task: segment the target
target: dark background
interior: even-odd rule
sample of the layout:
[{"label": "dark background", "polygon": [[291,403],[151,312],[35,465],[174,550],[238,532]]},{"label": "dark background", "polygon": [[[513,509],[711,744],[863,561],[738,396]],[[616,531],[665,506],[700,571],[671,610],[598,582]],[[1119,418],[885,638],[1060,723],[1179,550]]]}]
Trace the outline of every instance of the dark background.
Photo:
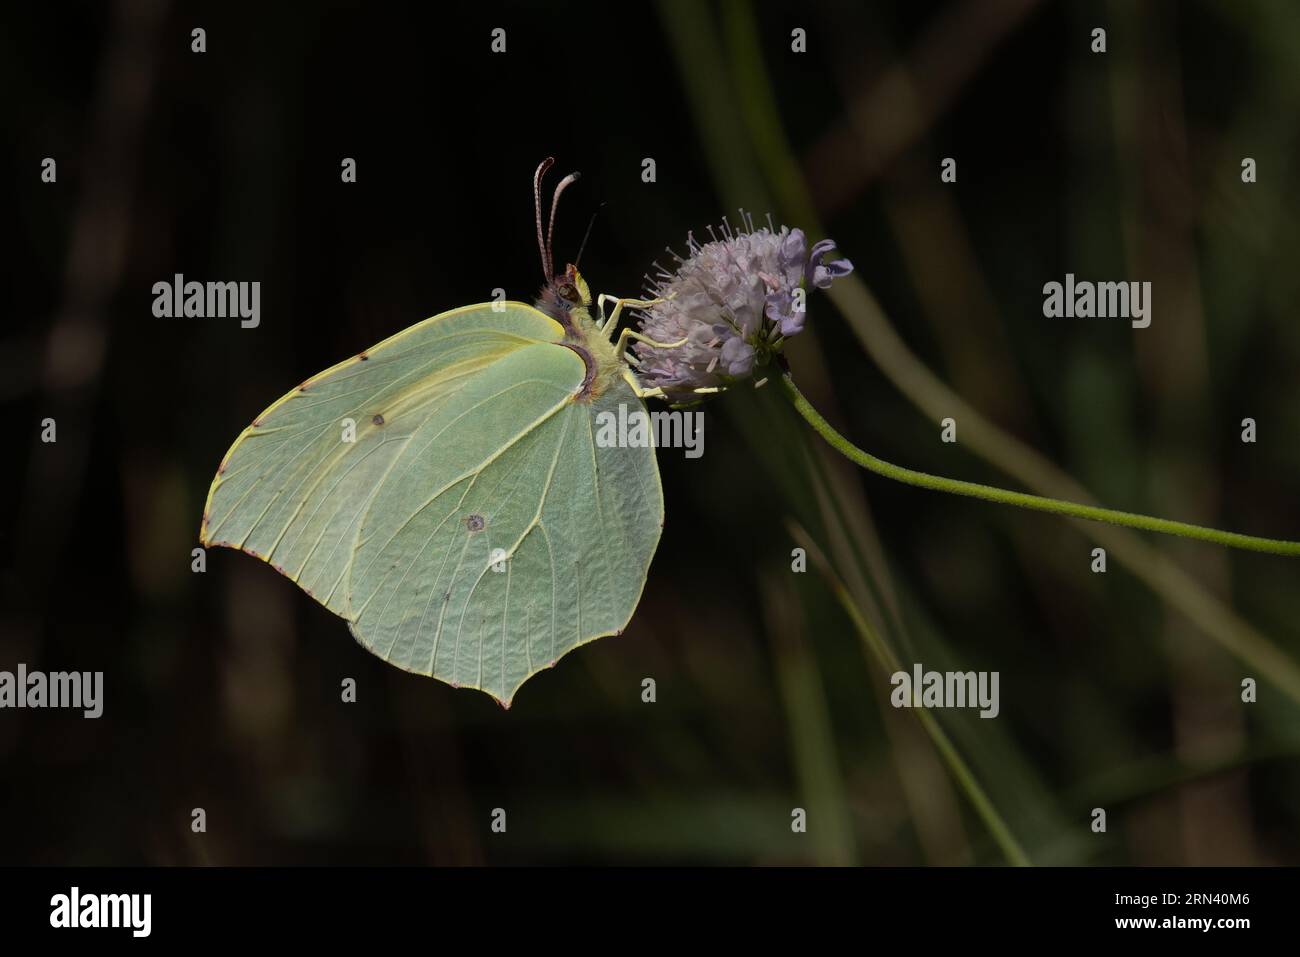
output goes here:
[{"label": "dark background", "polygon": [[[424,317],[506,291],[526,299],[538,285],[529,178],[542,156],[584,173],[561,214],[556,257],[572,258],[592,210],[604,203],[582,263],[594,292],[636,294],[651,260],[738,205],[837,239],[860,285],[812,298],[810,330],[790,347],[796,377],[832,420],[862,446],[900,464],[1016,488],[1028,485],[1036,449],[1108,505],[1273,537],[1300,538],[1297,361],[1300,9],[1290,2],[634,4],[173,4],[139,1],[7,8],[0,31],[8,264],[0,385],[6,433],[0,669],[103,670],[106,712],[0,711],[0,861],[7,863],[1002,863],[991,814],[1036,863],[1300,863],[1300,691],[1296,561],[1124,534],[891,484],[833,459],[772,390],[739,390],[708,405],[704,458],[660,452],[668,521],[640,608],[626,634],[582,648],[527,684],[507,713],[485,696],[400,672],[360,649],[341,622],[263,564],[219,548],[189,571],[206,489],[224,451],[253,416],[295,383]],[[980,810],[915,716],[889,708],[887,676],[864,649],[851,608],[908,664],[1001,672],[1002,715],[937,714],[992,809]],[[1044,319],[1041,287],[1065,276],[1154,282],[1154,323]],[[262,321],[154,318],[151,286],[180,272],[196,280],[262,281]],[[792,575],[790,549],[802,543],[826,557]],[[957,418],[958,445],[940,444],[938,418]],[[1259,703],[1240,703],[1241,678],[1259,679]],[[1091,549],[1107,543],[1107,574],[1090,573]],[[1241,157],[1258,159],[1259,183],[1240,183]],[[958,158],[958,183],[939,183],[943,156]],[[1108,28],[1108,53],[1089,52],[1092,27]],[[790,833],[794,806],[809,809],[809,833]],[[358,160],[358,184],[340,183],[342,157]],[[508,834],[489,832],[492,808],[508,810]],[[1258,443],[1239,441],[1243,416],[1258,420]],[[1092,808],[1108,809],[1108,833],[1089,831]],[[58,443],[39,442],[42,418],[57,419]],[[488,52],[495,26],[507,29],[507,54]],[[58,160],[57,184],[39,181],[44,156]],[[792,28],[808,30],[808,53],[790,51]],[[339,701],[344,677],[357,679],[358,703]],[[194,26],[207,29],[207,53],[189,51]],[[640,701],[645,676],[657,679],[658,703]],[[207,833],[191,833],[193,807],[207,810]],[[657,160],[657,183],[640,181],[645,156]]]}]

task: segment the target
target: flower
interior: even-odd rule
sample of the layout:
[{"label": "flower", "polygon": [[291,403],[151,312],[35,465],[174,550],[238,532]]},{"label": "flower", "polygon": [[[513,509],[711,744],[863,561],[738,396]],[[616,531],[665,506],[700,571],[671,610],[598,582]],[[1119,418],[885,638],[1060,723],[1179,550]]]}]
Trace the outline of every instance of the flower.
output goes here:
[{"label": "flower", "polygon": [[805,298],[809,288],[828,288],[835,279],[853,271],[848,259],[826,260],[836,245],[829,239],[816,243],[809,253],[805,236],[801,229],[754,227],[753,220],[741,211],[744,228],[733,229],[724,216],[720,239],[709,226],[711,241],[701,244],[688,232],[686,259],[669,250],[676,262],[676,270],[670,273],[657,265],[657,278],[646,277],[648,294],[662,301],[642,311],[639,333],[657,343],[681,343],[667,348],[639,340],[633,347],[638,377],[647,388],[660,388],[671,402],[697,400],[696,390],[721,390],[748,377],[782,350],[785,339],[802,331],[806,317]]}]

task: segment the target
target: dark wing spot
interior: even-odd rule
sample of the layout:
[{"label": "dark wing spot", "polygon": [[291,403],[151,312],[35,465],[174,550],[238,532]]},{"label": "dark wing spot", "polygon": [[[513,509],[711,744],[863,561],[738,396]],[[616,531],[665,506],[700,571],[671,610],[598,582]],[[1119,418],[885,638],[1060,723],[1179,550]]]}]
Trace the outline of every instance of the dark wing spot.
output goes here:
[{"label": "dark wing spot", "polygon": [[357,357],[362,361],[367,361],[369,358],[368,354],[362,353]]},{"label": "dark wing spot", "polygon": [[385,424],[385,420],[382,414],[375,414],[372,418],[372,423],[377,426],[381,426]]},{"label": "dark wing spot", "polygon": [[483,517],[478,514],[472,514],[466,518],[466,527],[471,532],[478,532],[484,529],[486,523]]}]

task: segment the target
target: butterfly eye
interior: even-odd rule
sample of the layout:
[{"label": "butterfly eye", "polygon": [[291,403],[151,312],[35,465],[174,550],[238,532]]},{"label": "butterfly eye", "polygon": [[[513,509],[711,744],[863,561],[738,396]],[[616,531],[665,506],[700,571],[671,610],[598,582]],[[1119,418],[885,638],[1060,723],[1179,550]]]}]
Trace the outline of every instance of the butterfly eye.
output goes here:
[{"label": "butterfly eye", "polygon": [[571,302],[578,302],[578,296],[577,291],[573,284],[566,282],[558,286],[557,293],[564,299]]}]

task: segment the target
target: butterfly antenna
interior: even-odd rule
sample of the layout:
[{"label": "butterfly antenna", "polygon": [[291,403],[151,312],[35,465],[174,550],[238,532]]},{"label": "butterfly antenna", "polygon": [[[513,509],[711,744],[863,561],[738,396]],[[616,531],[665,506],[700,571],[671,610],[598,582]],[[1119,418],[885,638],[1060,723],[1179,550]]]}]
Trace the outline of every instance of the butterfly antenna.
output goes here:
[{"label": "butterfly antenna", "polygon": [[546,236],[545,254],[548,263],[553,273],[553,234],[558,204],[562,194],[568,186],[580,178],[579,172],[573,172],[564,177],[557,186],[553,195],[548,228]]},{"label": "butterfly antenna", "polygon": [[545,174],[554,163],[554,157],[548,157],[540,163],[535,172],[533,186],[535,206],[535,216],[538,245],[545,282],[551,282],[553,271],[552,267],[548,260],[548,246],[543,234],[543,222],[541,200],[541,183]]},{"label": "butterfly antenna", "polygon": [[602,202],[591,216],[582,241],[574,261],[575,268],[580,264],[580,260],[599,212],[606,204]]}]

